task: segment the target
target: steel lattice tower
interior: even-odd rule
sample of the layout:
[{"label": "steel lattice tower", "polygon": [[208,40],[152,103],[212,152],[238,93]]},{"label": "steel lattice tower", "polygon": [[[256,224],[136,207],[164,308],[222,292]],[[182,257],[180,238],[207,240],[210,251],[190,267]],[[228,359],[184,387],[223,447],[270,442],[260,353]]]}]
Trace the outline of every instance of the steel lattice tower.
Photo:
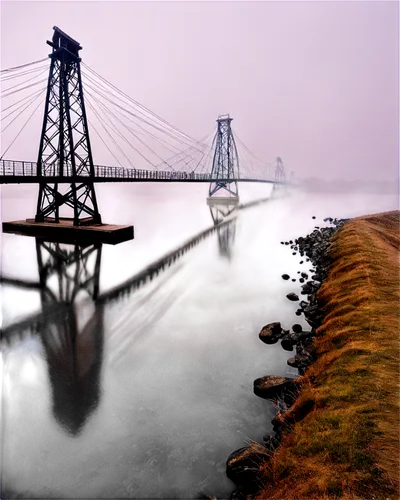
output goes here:
[{"label": "steel lattice tower", "polygon": [[283,167],[283,163],[282,159],[278,156],[276,159],[275,177],[275,181],[273,186],[272,189],[273,192],[277,190],[282,191],[282,190],[286,190],[286,180],[285,171]]},{"label": "steel lattice tower", "polygon": [[[39,194],[35,222],[60,222],[59,208],[63,205],[73,209],[73,225],[101,224],[101,217],[98,210],[93,181],[94,177],[94,169],[83,94],[79,52],[82,48],[79,43],[67,35],[55,26],[52,42],[46,41],[54,49],[49,56],[51,59],[43,123],[37,165],[37,173],[39,180]],[[59,181],[70,185],[65,194],[60,194],[58,185]],[[60,181],[53,177],[61,177]]]},{"label": "steel lattice tower", "polygon": [[228,115],[223,115],[218,117],[217,122],[217,131],[213,143],[215,146],[211,176],[213,180],[210,184],[209,191],[209,196],[213,198],[222,188],[225,197],[238,197],[238,186],[236,181],[239,177],[239,162],[237,150],[231,127],[232,118]]}]

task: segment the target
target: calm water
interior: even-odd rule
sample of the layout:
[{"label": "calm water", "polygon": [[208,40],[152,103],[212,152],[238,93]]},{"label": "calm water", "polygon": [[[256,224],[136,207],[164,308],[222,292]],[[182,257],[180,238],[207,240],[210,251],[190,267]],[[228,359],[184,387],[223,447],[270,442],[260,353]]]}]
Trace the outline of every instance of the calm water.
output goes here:
[{"label": "calm water", "polygon": [[[253,379],[269,374],[296,376],[296,371],[285,364],[291,354],[282,350],[279,344],[267,347],[258,340],[258,332],[265,323],[280,320],[287,328],[297,321],[296,306],[284,297],[290,291],[298,291],[299,284],[281,280],[284,272],[294,275],[302,266],[279,241],[304,234],[328,216],[352,216],[398,208],[396,197],[371,195],[322,196],[297,194],[242,211],[226,230],[211,235],[151,280],[111,301],[93,303],[92,296],[98,282],[100,295],[128,280],[152,262],[213,223],[206,203],[207,187],[199,185],[107,185],[97,189],[104,222],[135,224],[135,240],[114,247],[105,245],[81,256],[68,246],[36,245],[35,239],[2,234],[2,276],[13,280],[2,287],[2,318],[7,338],[2,341],[2,497],[39,498],[196,498],[203,492],[227,499],[234,485],[225,477],[225,461],[232,451],[245,445],[247,439],[259,440],[271,429],[272,405],[252,394]],[[16,220],[34,215],[37,190],[29,186],[2,187],[2,220]],[[241,192],[242,202],[269,195],[270,186],[243,187]],[[31,287],[39,281],[39,268],[47,274],[45,291]],[[70,266],[56,264],[68,254]]]}]

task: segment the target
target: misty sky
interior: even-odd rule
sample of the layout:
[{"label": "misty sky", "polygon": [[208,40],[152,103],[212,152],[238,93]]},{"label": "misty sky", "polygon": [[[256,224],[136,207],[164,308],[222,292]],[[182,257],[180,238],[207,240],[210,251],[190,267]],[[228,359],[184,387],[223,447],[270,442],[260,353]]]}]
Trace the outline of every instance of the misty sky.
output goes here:
[{"label": "misty sky", "polygon": [[[45,43],[52,35],[55,24],[83,45],[81,56],[86,63],[121,89],[189,134],[199,139],[212,129],[219,114],[228,113],[234,118],[233,127],[244,143],[259,157],[271,161],[279,154],[287,167],[300,177],[310,176],[372,180],[380,177],[393,182],[398,178],[398,162],[399,6],[396,2],[80,2],[19,2],[1,1],[1,69],[44,58],[51,50]],[[13,158],[36,159],[40,131],[38,127],[12,153]]]}]

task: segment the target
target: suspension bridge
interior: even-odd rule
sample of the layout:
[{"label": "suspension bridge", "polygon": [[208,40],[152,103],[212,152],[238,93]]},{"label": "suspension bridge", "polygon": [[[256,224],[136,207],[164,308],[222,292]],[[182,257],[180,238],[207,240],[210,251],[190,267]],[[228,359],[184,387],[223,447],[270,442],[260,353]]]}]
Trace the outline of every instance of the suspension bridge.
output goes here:
[{"label": "suspension bridge", "polygon": [[[95,182],[200,182],[209,184],[209,204],[214,199],[230,198],[229,203],[239,202],[238,184],[242,182],[271,183],[277,186],[286,183],[283,162],[278,156],[274,164],[261,161],[233,132],[230,115],[220,115],[217,120],[217,128],[198,141],[188,135],[126,94],[82,61],[79,54],[82,47],[78,42],[55,26],[52,39],[46,43],[53,49],[49,55],[50,67],[45,62],[47,58],[1,71],[2,95],[2,144],[5,148],[0,157],[0,184],[36,183],[39,189],[35,219],[3,223],[3,231],[35,236],[68,238],[72,241],[94,239],[100,242],[113,243],[133,238],[133,227],[103,224],[96,199]],[[29,131],[29,137],[38,136],[39,149],[36,162],[4,158]],[[113,166],[94,163],[94,149],[99,156],[112,158]],[[41,130],[34,116],[44,103],[44,109]],[[94,131],[94,136],[89,134],[89,127]],[[40,78],[48,71],[48,78]],[[237,141],[241,148],[239,156]]]}]

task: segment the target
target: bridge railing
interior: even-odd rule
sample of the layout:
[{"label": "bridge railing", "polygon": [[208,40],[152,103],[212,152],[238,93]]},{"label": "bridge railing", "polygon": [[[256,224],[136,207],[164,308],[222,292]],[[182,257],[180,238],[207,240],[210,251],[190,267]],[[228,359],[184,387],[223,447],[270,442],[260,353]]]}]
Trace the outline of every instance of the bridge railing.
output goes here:
[{"label": "bridge railing", "polygon": [[[115,179],[123,179],[165,181],[214,181],[218,180],[215,174],[209,173],[183,172],[168,170],[151,170],[98,165],[94,166],[95,179],[102,179],[106,180]],[[33,162],[8,160],[0,160],[0,176],[17,177],[37,177],[37,163]],[[59,177],[60,170],[58,161],[44,166],[44,177]],[[72,176],[71,166],[64,165],[63,174],[63,178]],[[266,172],[264,176],[266,181],[269,179],[273,181],[274,176]],[[263,176],[257,178],[261,180]],[[243,180],[247,177],[241,177]]]},{"label": "bridge railing", "polygon": [[96,165],[95,168],[95,178],[120,178],[144,180],[212,180],[211,174],[202,174],[191,172],[163,171],[151,170],[117,167],[100,166]]},{"label": "bridge railing", "polygon": [[0,175],[7,176],[35,176],[37,173],[37,163],[35,162],[18,161],[12,160],[0,160]]}]

